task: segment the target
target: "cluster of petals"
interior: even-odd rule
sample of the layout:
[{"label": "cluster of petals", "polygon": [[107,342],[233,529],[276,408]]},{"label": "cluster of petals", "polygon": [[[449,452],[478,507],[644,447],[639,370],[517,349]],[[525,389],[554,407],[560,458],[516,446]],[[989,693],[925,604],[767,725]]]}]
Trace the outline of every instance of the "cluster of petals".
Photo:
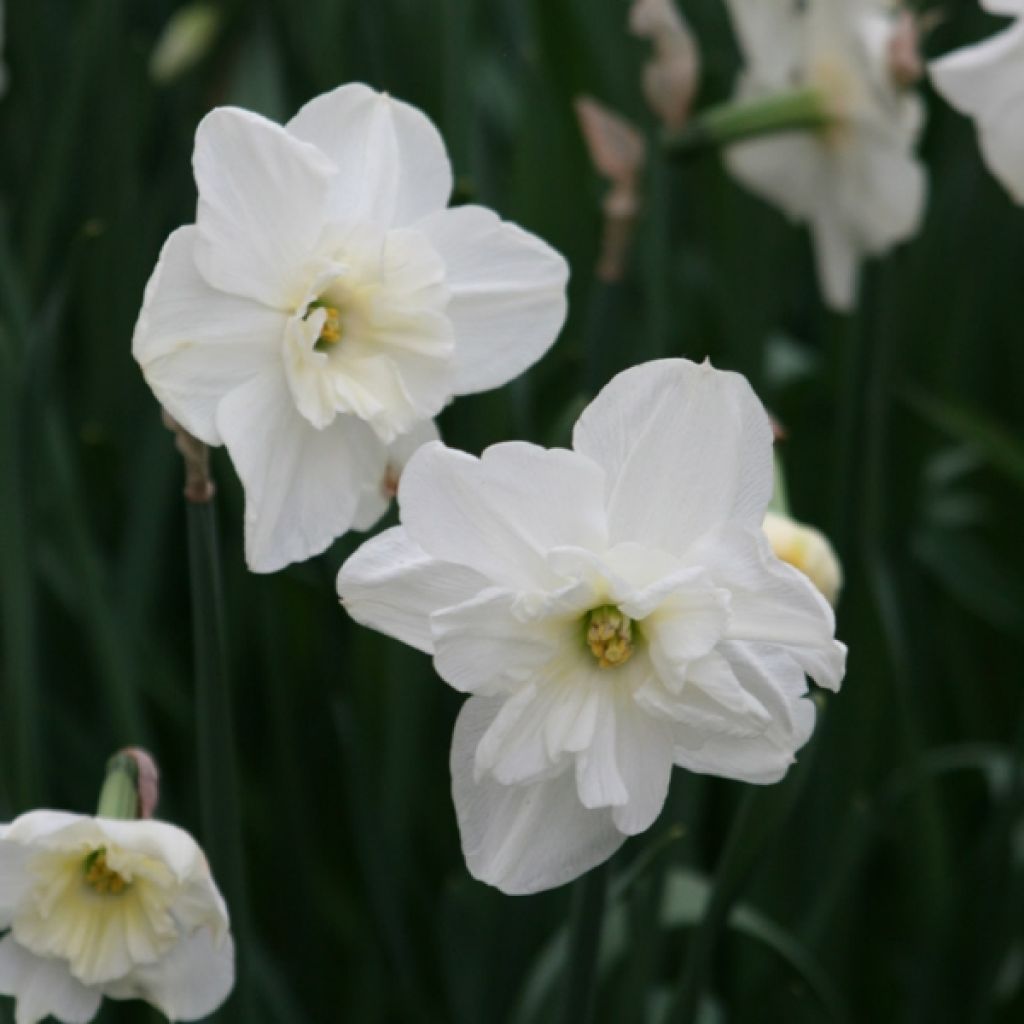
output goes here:
[{"label": "cluster of petals", "polygon": [[1024,0],[981,0],[981,6],[993,14],[1011,16],[1018,19],[1009,27],[980,43],[964,47],[930,63],[931,80],[939,92],[953,107],[976,120],[982,153],[989,168],[1017,203],[1024,204]]},{"label": "cluster of petals", "polygon": [[610,856],[628,836],[647,830],[663,807],[673,765],[757,784],[780,780],[812,732],[815,715],[806,677],[835,690],[845,670],[845,648],[835,640],[832,609],[806,576],[776,558],[761,527],[773,487],[771,427],[766,412],[743,377],[679,359],[643,364],[618,375],[585,410],[575,426],[572,451],[511,442],[492,446],[477,459],[436,442],[422,447],[407,464],[398,491],[401,524],[366,542],[340,569],[338,591],[351,617],[432,655],[437,672],[451,686],[471,695],[458,716],[451,752],[453,794],[466,862],[473,875],[510,893],[531,893],[567,882]]},{"label": "cluster of petals", "polygon": [[883,253],[916,233],[921,222],[926,194],[926,174],[914,151],[924,121],[921,99],[906,88],[891,71],[891,44],[900,24],[891,4],[877,0],[727,0],[745,62],[737,94],[742,99],[762,98],[805,87],[819,92],[830,124],[817,132],[786,133],[735,144],[726,152],[727,167],[741,183],[810,228],[814,242],[818,277],[829,307],[845,312],[855,306],[860,264],[866,257]]},{"label": "cluster of petals", "polygon": [[567,267],[563,258],[540,240],[477,205],[448,209],[453,177],[442,139],[433,124],[415,108],[354,83],[313,99],[284,127],[240,108],[216,108],[197,129],[194,166],[199,196],[196,222],[171,233],[149,282],[133,339],[133,352],[158,400],[184,429],[209,445],[225,444],[246,491],[246,553],[250,569],[268,572],[319,553],[348,528],[368,529],[387,509],[389,469],[434,432],[431,421],[454,396],[495,388],[523,372],[549,348],[565,319]]},{"label": "cluster of petals", "polygon": [[234,983],[234,952],[227,911],[201,849],[185,831],[166,823],[147,820],[114,820],[39,809],[21,816],[0,831],[0,928],[7,931],[0,943],[0,992],[16,997],[16,1024],[35,1024],[49,1015],[66,1024],[90,1021],[99,1009],[103,998],[147,1000],[170,1020],[197,1020],[213,1012],[226,998]]}]

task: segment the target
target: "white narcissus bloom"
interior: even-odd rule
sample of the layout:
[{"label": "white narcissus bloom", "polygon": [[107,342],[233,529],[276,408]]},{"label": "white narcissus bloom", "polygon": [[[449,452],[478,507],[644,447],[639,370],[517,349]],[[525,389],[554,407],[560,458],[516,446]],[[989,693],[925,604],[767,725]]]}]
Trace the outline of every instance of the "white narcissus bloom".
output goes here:
[{"label": "white narcissus bloom", "polygon": [[234,984],[234,954],[226,907],[216,887],[201,849],[185,831],[164,822],[98,818],[41,809],[21,816],[0,831],[0,927],[9,930],[0,942],[0,992],[16,997],[16,1024],[34,1024],[50,1015],[67,1024],[91,1021],[103,998],[147,1000],[171,1020],[197,1020],[213,1012],[229,994]]},{"label": "white narcissus bloom", "polygon": [[342,567],[337,584],[345,607],[354,618],[431,654],[440,677],[470,695],[457,720],[451,755],[453,793],[464,851],[471,873],[509,893],[527,893],[566,883],[611,855],[627,837],[649,828],[665,801],[672,765],[755,783],[779,781],[812,731],[815,716],[804,673],[835,690],[844,672],[845,648],[835,640],[832,609],[804,575],[775,558],[761,527],[773,486],[772,433],[767,415],[744,378],[680,359],[645,364],[619,374],[585,410],[575,427],[572,450],[547,450],[525,443],[498,444],[477,459],[434,442],[421,448],[408,463],[399,487],[400,524],[364,544]]},{"label": "white narcissus bloom", "polygon": [[272,571],[315,554],[356,523],[366,528],[394,447],[425,426],[453,396],[496,388],[530,367],[551,345],[565,318],[567,263],[545,243],[478,206],[446,209],[453,178],[442,140],[432,123],[419,110],[360,85],[347,85],[311,101],[284,127],[241,109],[220,108],[206,116],[197,130],[194,163],[199,195],[196,223],[173,232],[148,283],[132,349],[159,401],[186,430],[208,444],[225,444],[246,490],[246,557],[253,571]]},{"label": "white narcissus bloom", "polygon": [[965,47],[930,63],[929,68],[935,88],[955,108],[976,120],[982,153],[991,171],[1019,204],[1024,204],[1024,0],[981,0],[982,7],[994,14],[1015,16],[1019,19],[1010,27],[981,43]]},{"label": "white narcissus bloom", "polygon": [[763,527],[776,556],[804,573],[819,590],[830,604],[835,607],[843,580],[841,565],[827,537],[817,529],[781,514],[770,512],[765,517]]},{"label": "white narcissus bloom", "polygon": [[925,170],[913,153],[924,120],[921,99],[894,80],[889,48],[899,24],[891,5],[877,0],[731,0],[728,4],[746,62],[738,90],[739,98],[750,100],[802,88],[816,89],[831,123],[821,131],[787,133],[739,143],[726,150],[727,167],[744,185],[779,207],[794,220],[807,223],[813,236],[819,281],[828,306],[844,312],[855,306],[860,262],[868,256],[880,254],[915,234],[921,222],[926,192]]}]

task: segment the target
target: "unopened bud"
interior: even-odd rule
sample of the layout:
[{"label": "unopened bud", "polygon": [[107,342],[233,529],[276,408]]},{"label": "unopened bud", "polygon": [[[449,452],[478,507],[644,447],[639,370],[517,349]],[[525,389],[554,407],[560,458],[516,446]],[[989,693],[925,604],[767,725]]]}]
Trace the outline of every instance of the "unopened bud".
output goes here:
[{"label": "unopened bud", "polygon": [[208,446],[187,432],[167,411],[162,410],[162,419],[165,427],[175,435],[175,447],[183,457],[185,472],[184,496],[189,502],[202,504],[211,501],[215,493],[215,485],[210,474]]},{"label": "unopened bud", "polygon": [[693,33],[670,0],[634,0],[629,17],[630,30],[633,34],[650,42],[653,48],[652,56],[645,64],[643,72],[643,91],[649,106],[669,132],[678,132],[686,124],[697,90],[701,71],[700,52]]},{"label": "unopened bud", "polygon": [[171,16],[157,42],[150,60],[149,71],[153,80],[162,84],[168,83],[185,73],[202,59],[213,45],[223,17],[217,7],[209,3],[196,2],[181,8]]},{"label": "unopened bud", "polygon": [[612,185],[603,202],[605,228],[597,274],[604,281],[617,281],[623,276],[632,239],[632,230],[640,205],[639,181],[646,157],[646,145],[642,133],[628,121],[589,97],[577,97],[574,105],[590,158],[597,172]]},{"label": "unopened bud", "polygon": [[831,604],[835,606],[843,581],[842,570],[838,559],[828,539],[817,529],[782,515],[769,512],[764,520],[763,529],[777,557],[805,574]]}]

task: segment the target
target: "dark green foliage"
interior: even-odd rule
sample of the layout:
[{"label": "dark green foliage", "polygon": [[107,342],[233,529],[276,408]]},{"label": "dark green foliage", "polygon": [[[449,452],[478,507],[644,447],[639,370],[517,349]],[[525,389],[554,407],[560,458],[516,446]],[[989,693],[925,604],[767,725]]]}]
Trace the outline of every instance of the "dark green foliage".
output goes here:
[{"label": "dark green foliage", "polygon": [[[312,94],[360,79],[419,105],[438,121],[453,154],[460,195],[488,204],[561,248],[573,267],[570,323],[548,358],[503,391],[458,401],[441,418],[447,442],[474,452],[511,436],[562,445],[580,405],[617,370],[655,356],[683,355],[745,372],[790,434],[784,451],[793,514],[830,532],[848,574],[838,626],[852,653],[843,693],[829,701],[800,768],[770,795],[677,772],[663,819],[614,859],[598,959],[597,1021],[659,1021],[679,982],[706,904],[720,916],[703,1021],[1018,1021],[1024,1011],[1024,764],[1024,544],[1020,543],[1024,470],[1024,218],[981,165],[972,127],[927,93],[931,111],[923,152],[933,176],[927,221],[919,237],[867,271],[860,314],[845,320],[822,312],[805,235],[731,182],[713,155],[675,165],[651,150],[644,211],[627,280],[612,288],[594,281],[602,192],[577,131],[570,101],[586,91],[657,133],[638,88],[644,46],[625,33],[625,0],[223,0],[223,29],[202,63],[167,87],[149,81],[148,54],[175,5],[168,0],[8,0],[6,57],[12,86],[0,106],[0,806],[5,818],[39,805],[91,811],[108,754],[127,742],[148,744],[163,767],[163,816],[192,830],[217,858],[245,860],[249,916],[239,950],[246,995],[231,999],[222,1020],[482,1023],[563,1020],[569,892],[511,899],[471,881],[462,863],[448,785],[447,750],[459,699],[434,676],[427,658],[354,626],[336,606],[333,575],[360,538],[347,536],[323,557],[268,578],[248,575],[241,554],[241,494],[228,459],[216,454],[226,639],[237,749],[203,749],[225,708],[207,702],[197,730],[186,519],[177,456],[129,350],[134,318],[163,237],[194,214],[190,153],[195,123],[215,103],[236,102],[284,118]],[[702,105],[727,96],[737,61],[721,0],[685,4],[706,51]],[[962,0],[929,43],[934,53],[980,37],[997,24]],[[208,834],[237,764],[242,851]],[[731,850],[725,906],[706,890],[725,849]],[[98,1020],[154,1021],[141,1005],[106,1005]],[[725,843],[741,803],[747,839]],[[199,784],[213,775],[225,788],[204,804]],[[192,523],[201,544],[213,523]]]}]

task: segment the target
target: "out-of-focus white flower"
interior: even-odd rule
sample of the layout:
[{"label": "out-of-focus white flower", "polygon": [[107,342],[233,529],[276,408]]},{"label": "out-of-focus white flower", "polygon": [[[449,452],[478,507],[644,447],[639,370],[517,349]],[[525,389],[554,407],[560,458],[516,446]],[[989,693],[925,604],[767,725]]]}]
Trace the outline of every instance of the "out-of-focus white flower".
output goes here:
[{"label": "out-of-focus white flower", "polygon": [[567,265],[547,244],[478,206],[446,209],[453,178],[442,140],[432,123],[417,109],[361,85],[347,85],[311,101],[284,127],[242,109],[220,108],[206,116],[197,130],[194,164],[199,193],[196,224],[177,229],[169,238],[149,282],[132,349],[159,401],[187,431],[209,445],[226,444],[246,491],[246,554],[251,569],[268,572],[318,553],[359,519],[362,526],[388,468],[389,448],[430,421],[453,396],[497,387],[530,367],[551,345],[565,318]]},{"label": "out-of-focus white flower", "polygon": [[834,550],[825,535],[815,528],[784,515],[771,512],[766,515],[763,527],[775,554],[779,559],[792,565],[808,577],[834,608],[842,585],[842,569]]},{"label": "out-of-focus white flower", "polygon": [[222,21],[222,11],[210,2],[194,2],[178,9],[172,14],[158,40],[151,55],[149,69],[151,77],[158,83],[165,84],[182,75],[198,63],[209,51],[215,40]]},{"label": "out-of-focus white flower", "polygon": [[629,13],[630,30],[636,36],[649,40],[653,47],[653,55],[643,68],[643,89],[648,104],[669,131],[679,131],[686,123],[698,86],[701,68],[700,53],[695,37],[671,0],[634,0]]},{"label": "out-of-focus white flower", "polygon": [[808,224],[814,239],[819,279],[828,305],[838,310],[850,310],[856,302],[859,265],[866,256],[880,254],[913,235],[920,225],[926,192],[925,171],[913,153],[924,119],[920,98],[896,83],[890,45],[899,26],[899,12],[882,0],[728,0],[746,66],[737,91],[740,98],[750,100],[799,89],[815,91],[828,125],[816,132],[787,133],[736,144],[727,150],[726,165],[743,184],[778,206],[793,219]]},{"label": "out-of-focus white flower", "polygon": [[984,42],[965,47],[930,63],[929,70],[936,89],[951,105],[977,122],[981,150],[988,167],[1017,203],[1024,204],[1024,0],[981,0],[982,7],[991,12],[1019,18],[1013,25]]},{"label": "out-of-focus white flower", "polygon": [[627,836],[647,830],[664,804],[672,765],[755,783],[780,780],[814,727],[814,706],[807,696],[805,672],[830,689],[840,686],[846,649],[835,640],[832,610],[805,575],[776,559],[761,527],[772,488],[772,435],[767,415],[744,378],[681,360],[643,364],[618,375],[581,414],[570,451],[509,442],[491,447],[478,459],[434,443],[422,447],[407,465],[398,493],[402,524],[365,543],[342,567],[337,585],[345,607],[354,618],[431,654],[440,677],[470,696],[456,723],[451,756],[454,798],[466,860],[473,875],[513,894],[564,884],[611,855]]},{"label": "out-of-focus white flower", "polygon": [[41,809],[18,817],[0,833],[0,927],[9,930],[0,942],[0,992],[16,997],[16,1024],[34,1024],[50,1015],[65,1023],[91,1021],[103,998],[147,1000],[171,1020],[197,1020],[213,1012],[229,994],[234,982],[234,955],[227,911],[200,848],[186,832],[165,822],[96,818]]}]

